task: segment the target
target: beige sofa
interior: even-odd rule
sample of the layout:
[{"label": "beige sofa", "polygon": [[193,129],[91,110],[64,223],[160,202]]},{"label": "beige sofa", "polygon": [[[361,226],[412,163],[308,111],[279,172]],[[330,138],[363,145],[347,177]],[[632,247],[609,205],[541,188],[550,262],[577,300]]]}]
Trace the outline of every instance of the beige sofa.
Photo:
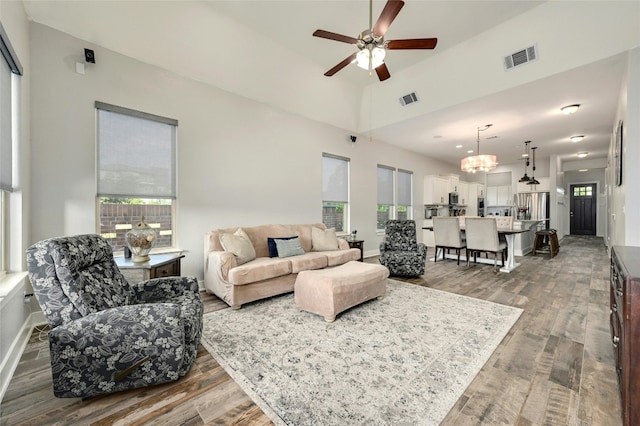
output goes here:
[{"label": "beige sofa", "polygon": [[[351,249],[346,240],[338,239],[338,249],[329,251],[313,251],[312,242],[312,226],[325,231],[325,224],[285,225],[267,225],[242,228],[250,240],[256,254],[256,258],[239,266],[235,254],[224,250],[220,241],[221,233],[234,234],[239,228],[218,229],[206,233],[204,239],[204,284],[207,292],[214,294],[223,300],[234,309],[239,309],[243,304],[268,297],[293,291],[296,277],[299,271],[320,269],[340,265],[360,258],[360,252],[358,248]],[[269,258],[268,238],[284,238],[298,235],[304,254],[281,258],[277,257]]]}]

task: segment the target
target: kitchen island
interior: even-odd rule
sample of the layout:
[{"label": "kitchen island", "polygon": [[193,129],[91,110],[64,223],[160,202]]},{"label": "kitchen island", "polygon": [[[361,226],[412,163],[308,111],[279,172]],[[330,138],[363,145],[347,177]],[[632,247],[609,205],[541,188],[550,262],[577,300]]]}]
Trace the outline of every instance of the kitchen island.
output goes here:
[{"label": "kitchen island", "polygon": [[538,225],[544,223],[544,220],[515,220],[512,226],[516,229],[526,229],[529,231],[515,235],[514,242],[514,254],[517,256],[523,256],[533,251],[533,246],[535,238],[535,233],[538,228]]}]

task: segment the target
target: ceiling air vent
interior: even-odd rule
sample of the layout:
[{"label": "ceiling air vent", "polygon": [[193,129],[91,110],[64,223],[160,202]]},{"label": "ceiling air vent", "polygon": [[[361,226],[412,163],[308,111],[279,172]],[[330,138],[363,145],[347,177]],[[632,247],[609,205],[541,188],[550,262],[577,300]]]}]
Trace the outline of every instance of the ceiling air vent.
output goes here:
[{"label": "ceiling air vent", "polygon": [[418,99],[415,92],[406,95],[399,98],[400,103],[403,107],[407,105],[418,101]]},{"label": "ceiling air vent", "polygon": [[537,60],[538,56],[537,47],[534,43],[534,45],[504,57],[504,63],[505,71],[521,65]]}]

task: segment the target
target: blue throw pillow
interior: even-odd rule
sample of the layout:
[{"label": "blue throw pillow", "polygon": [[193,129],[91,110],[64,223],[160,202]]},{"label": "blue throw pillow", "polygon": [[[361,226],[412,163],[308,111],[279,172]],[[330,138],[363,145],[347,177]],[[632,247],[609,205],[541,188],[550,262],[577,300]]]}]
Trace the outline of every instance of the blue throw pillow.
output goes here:
[{"label": "blue throw pillow", "polygon": [[278,253],[278,257],[283,258],[292,256],[301,255],[305,253],[301,246],[300,239],[297,237],[290,239],[276,239],[275,241],[277,248]]},{"label": "blue throw pillow", "polygon": [[277,248],[275,240],[289,240],[295,238],[297,238],[297,236],[294,236],[290,237],[268,237],[268,242],[269,256],[270,258],[279,257]]}]

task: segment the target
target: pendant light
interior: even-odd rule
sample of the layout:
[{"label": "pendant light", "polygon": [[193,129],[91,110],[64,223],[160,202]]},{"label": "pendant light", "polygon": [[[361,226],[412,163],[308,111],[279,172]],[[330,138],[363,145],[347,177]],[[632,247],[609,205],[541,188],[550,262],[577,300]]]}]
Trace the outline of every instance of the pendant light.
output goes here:
[{"label": "pendant light", "polygon": [[529,165],[529,145],[532,141],[526,141],[525,144],[525,155],[524,153],[525,161],[525,169],[524,176],[518,180],[520,181],[518,182],[528,182],[530,179],[527,174],[527,168]]},{"label": "pendant light", "polygon": [[541,183],[539,181],[535,179],[535,172],[536,168],[535,163],[535,151],[538,147],[532,147],[531,149],[533,158],[532,163],[533,161],[532,168],[532,176],[528,182],[527,181],[527,185],[537,185]]},{"label": "pendant light", "polygon": [[493,124],[489,124],[477,128],[477,150],[475,156],[469,156],[461,160],[461,170],[470,173],[475,173],[479,171],[483,171],[487,172],[496,168],[497,164],[496,157],[495,155],[480,155],[479,142],[479,132],[484,131],[490,128]]}]

